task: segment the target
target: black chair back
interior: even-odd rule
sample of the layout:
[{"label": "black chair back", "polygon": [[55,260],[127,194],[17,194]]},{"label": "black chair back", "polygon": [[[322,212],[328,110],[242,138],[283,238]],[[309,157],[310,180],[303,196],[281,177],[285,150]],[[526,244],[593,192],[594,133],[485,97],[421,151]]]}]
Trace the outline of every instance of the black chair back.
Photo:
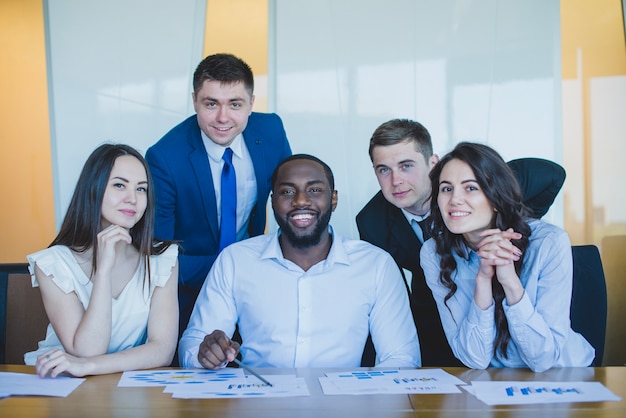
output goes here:
[{"label": "black chair back", "polygon": [[598,248],[594,245],[572,246],[573,264],[573,287],[570,314],[572,329],[583,335],[595,349],[596,356],[592,365],[596,367],[602,366],[603,355],[605,345],[608,303],[607,298],[607,290],[602,262]]},{"label": "black chair back", "polygon": [[539,158],[521,158],[507,162],[518,182],[522,193],[524,203],[532,212],[533,217],[540,219],[546,214],[553,203],[562,187],[566,177],[566,173],[563,167],[552,161]]},{"label": "black chair back", "polygon": [[28,264],[24,263],[14,263],[12,264],[0,264],[0,364],[4,364],[6,360],[7,330],[7,318],[8,292],[9,274],[28,274]]}]

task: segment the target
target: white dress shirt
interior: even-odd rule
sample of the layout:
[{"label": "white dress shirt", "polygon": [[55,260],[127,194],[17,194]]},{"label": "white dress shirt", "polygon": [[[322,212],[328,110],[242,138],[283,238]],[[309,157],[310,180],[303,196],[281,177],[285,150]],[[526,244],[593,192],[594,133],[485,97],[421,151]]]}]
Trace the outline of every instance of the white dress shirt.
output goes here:
[{"label": "white dress shirt", "polygon": [[[241,240],[248,237],[248,226],[251,212],[256,203],[257,197],[257,186],[255,173],[253,163],[242,134],[239,134],[229,146],[233,152],[233,156],[232,160],[236,175],[237,195],[237,240]],[[209,159],[216,198],[218,218],[218,226],[221,221],[221,175],[224,162],[222,158],[226,147],[216,144],[201,131],[201,134]]]},{"label": "white dress shirt", "polygon": [[331,249],[327,258],[305,271],[294,263],[284,258],[278,240],[278,232],[251,238],[228,246],[217,258],[200,292],[188,326],[180,341],[179,356],[182,367],[201,367],[197,359],[199,345],[206,335],[218,329],[231,336],[237,324],[243,340],[241,351],[243,361],[254,367],[279,367],[292,368],[321,367],[359,367],[366,340],[370,331],[378,356],[378,366],[411,367],[421,366],[420,349],[407,295],[399,269],[389,254],[364,241],[345,239],[334,233]]}]

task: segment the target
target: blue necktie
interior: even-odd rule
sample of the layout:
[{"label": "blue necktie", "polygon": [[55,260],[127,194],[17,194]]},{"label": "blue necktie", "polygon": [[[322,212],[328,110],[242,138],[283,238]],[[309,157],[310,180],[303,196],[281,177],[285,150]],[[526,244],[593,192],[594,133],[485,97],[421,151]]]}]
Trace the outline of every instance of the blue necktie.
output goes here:
[{"label": "blue necktie", "polygon": [[236,224],[237,218],[236,214],[237,200],[236,177],[234,167],[232,163],[232,157],[233,153],[231,148],[227,148],[224,153],[222,158],[224,161],[221,177],[221,215],[219,251],[236,241]]}]

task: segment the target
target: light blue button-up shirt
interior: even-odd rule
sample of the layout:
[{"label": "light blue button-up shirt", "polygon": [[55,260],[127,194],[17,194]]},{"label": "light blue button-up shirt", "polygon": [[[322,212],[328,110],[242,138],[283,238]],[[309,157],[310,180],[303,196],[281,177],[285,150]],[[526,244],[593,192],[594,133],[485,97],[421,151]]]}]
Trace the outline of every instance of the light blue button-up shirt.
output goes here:
[{"label": "light blue button-up shirt", "polygon": [[359,367],[365,343],[370,331],[377,352],[378,366],[405,367],[421,366],[420,349],[407,295],[399,269],[389,254],[364,241],[345,239],[334,233],[329,257],[305,271],[294,263],[284,258],[278,240],[278,233],[248,239],[229,246],[218,256],[200,292],[188,326],[180,342],[179,357],[183,367],[202,367],[197,359],[199,345],[206,335],[218,329],[232,336],[237,323],[243,341],[241,352],[243,361],[254,367],[306,368],[311,367]]},{"label": "light blue button-up shirt", "polygon": [[484,311],[479,308],[474,301],[475,284],[481,258],[474,252],[466,247],[466,258],[454,254],[457,266],[453,279],[457,286],[455,294],[444,305],[444,299],[449,290],[439,282],[440,259],[435,250],[435,243],[432,238],[423,245],[420,256],[426,279],[436,301],[446,336],[456,357],[470,368],[503,367],[528,367],[534,371],[544,371],[552,367],[589,366],[595,357],[595,351],[585,338],[571,329],[570,316],[573,265],[570,240],[566,232],[558,227],[539,220],[532,220],[530,242],[525,254],[520,280],[525,290],[522,299],[511,307],[503,300],[503,305],[511,336],[507,351],[508,358],[494,355],[493,351],[496,332],[494,317],[494,304]]}]

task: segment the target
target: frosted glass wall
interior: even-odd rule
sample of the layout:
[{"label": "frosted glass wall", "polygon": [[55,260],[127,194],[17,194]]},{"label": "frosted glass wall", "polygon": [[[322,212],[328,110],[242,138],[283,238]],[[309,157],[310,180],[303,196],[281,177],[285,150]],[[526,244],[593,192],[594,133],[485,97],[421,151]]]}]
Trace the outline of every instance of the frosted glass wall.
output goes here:
[{"label": "frosted glass wall", "polygon": [[[391,118],[404,117],[420,120],[432,133],[436,152],[443,154],[460,140],[484,141],[496,147],[506,159],[529,155],[561,161],[561,86],[558,0],[440,0],[435,2],[424,0],[351,1],[345,0],[269,0],[269,109],[282,115],[294,152],[313,153],[328,162],[336,173],[339,204],[332,221],[340,233],[356,238],[355,215],[378,189],[367,153],[369,136],[379,124]],[[103,141],[126,142],[144,151],[174,125],[193,112],[191,101],[191,74],[202,57],[206,0],[109,0],[47,0],[46,14],[56,216],[58,225],[71,196],[80,168],[90,152]],[[559,200],[547,218],[560,225],[563,203]],[[248,25],[235,19],[233,33],[218,36],[235,36]]]},{"label": "frosted glass wall", "polygon": [[[374,129],[384,121],[399,117],[417,119],[428,128],[433,137],[435,152],[443,154],[461,140],[482,141],[494,147],[507,159],[530,156],[562,161],[561,128],[561,86],[559,0],[437,0],[361,0],[357,2],[349,0],[274,0],[271,5],[270,71],[274,85],[269,89],[275,92],[273,109],[282,116],[294,151],[314,154],[329,163],[336,176],[339,204],[331,222],[341,234],[358,237],[354,216],[379,188],[367,152],[369,139]],[[562,225],[562,202],[560,198],[546,219]]]},{"label": "frosted glass wall", "polygon": [[191,97],[191,80],[193,71],[201,59],[206,5],[204,0],[106,0],[49,0],[45,3],[48,52],[48,73],[49,79],[56,221],[60,225],[84,161],[95,147],[106,141],[128,143],[143,152],[166,132],[193,112]]}]

